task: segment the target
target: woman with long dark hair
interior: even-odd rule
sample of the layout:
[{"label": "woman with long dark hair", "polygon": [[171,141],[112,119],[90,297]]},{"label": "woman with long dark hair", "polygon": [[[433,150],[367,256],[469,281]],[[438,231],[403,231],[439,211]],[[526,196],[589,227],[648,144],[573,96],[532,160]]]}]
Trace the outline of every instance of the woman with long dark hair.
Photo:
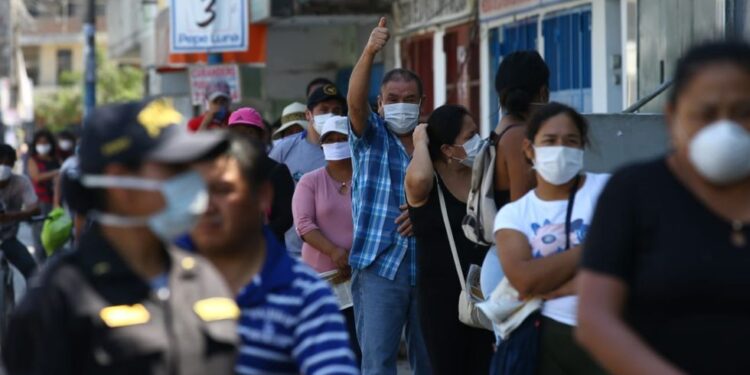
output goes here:
[{"label": "woman with long dark hair", "polygon": [[[526,124],[534,111],[549,100],[549,69],[539,53],[532,50],[515,52],[503,57],[495,78],[495,87],[501,109],[501,118],[490,138],[490,142],[495,142],[496,156],[494,176],[495,203],[498,210],[508,203],[519,199],[535,186],[536,182],[533,171],[524,154],[523,146],[527,131]],[[497,256],[497,251],[489,251],[482,265],[481,278],[481,286],[485,296],[489,296],[503,277],[504,273]]]},{"label": "woman with long dark hair", "polygon": [[[597,200],[610,175],[583,172],[584,149],[588,146],[588,125],[585,119],[573,109],[560,103],[551,103],[538,109],[527,125],[527,138],[524,142],[525,155],[532,163],[536,172],[536,188],[518,200],[504,206],[497,214],[494,227],[498,254],[509,282],[519,293],[522,299],[543,299],[541,311],[531,315],[499,346],[498,355],[505,359],[497,366],[507,371],[497,371],[503,374],[526,374],[530,372],[512,368],[513,355],[508,355],[510,350],[523,359],[524,367],[537,374],[565,374],[576,375],[603,374],[602,370],[574,340],[573,331],[576,324],[577,293],[575,287],[575,279],[583,241],[589,228]],[[519,345],[517,334],[523,335],[529,345],[524,348]]]},{"label": "woman with long dark hair", "polygon": [[[39,201],[39,206],[42,215],[47,215],[52,209],[54,202],[54,194],[55,180],[59,174],[60,162],[57,157],[57,142],[55,136],[49,131],[44,129],[38,131],[34,134],[30,148],[30,157],[27,162],[27,169],[29,177],[32,182]],[[46,254],[41,242],[41,234],[43,223],[39,222],[32,225],[35,256],[40,260],[46,259]]]},{"label": "woman with long dark hair", "polygon": [[[461,223],[465,213],[471,178],[473,161],[481,145],[478,127],[466,109],[455,105],[445,105],[436,109],[428,119],[428,123],[419,125],[414,132],[414,153],[406,173],[405,186],[406,196],[417,245],[417,286],[420,323],[434,374],[487,374],[492,351],[493,336],[490,332],[464,325],[459,321],[457,306],[461,286],[447,230],[451,231],[460,263],[461,277],[465,278],[471,264],[481,264],[488,248],[476,245],[466,238],[461,228]],[[449,230],[444,221],[443,209],[449,219]]]},{"label": "woman with long dark hair", "polygon": [[498,208],[511,201],[517,200],[528,192],[535,184],[534,174],[526,160],[522,147],[526,134],[525,126],[535,109],[549,101],[549,69],[539,53],[535,51],[518,51],[504,57],[497,71],[495,82],[495,88],[499,99],[502,115],[495,131],[499,138],[496,147],[495,189]]}]

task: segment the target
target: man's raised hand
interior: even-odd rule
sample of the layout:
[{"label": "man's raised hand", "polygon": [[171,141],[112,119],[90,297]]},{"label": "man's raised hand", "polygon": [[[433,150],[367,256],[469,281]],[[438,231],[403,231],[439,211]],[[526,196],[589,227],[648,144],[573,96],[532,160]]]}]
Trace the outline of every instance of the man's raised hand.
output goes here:
[{"label": "man's raised hand", "polygon": [[374,28],[371,34],[366,47],[365,46],[365,51],[370,54],[374,56],[383,49],[390,37],[389,31],[386,26],[386,18],[382,16],[379,21],[378,26]]}]

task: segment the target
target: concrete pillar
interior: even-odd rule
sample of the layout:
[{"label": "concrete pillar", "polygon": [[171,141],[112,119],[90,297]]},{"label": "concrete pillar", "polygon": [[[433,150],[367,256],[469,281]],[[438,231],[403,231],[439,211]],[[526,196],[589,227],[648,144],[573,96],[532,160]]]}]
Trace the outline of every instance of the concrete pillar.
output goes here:
[{"label": "concrete pillar", "polygon": [[444,50],[444,37],[445,33],[444,29],[440,28],[433,33],[433,87],[434,109],[446,103],[446,58]]},{"label": "concrete pillar", "polygon": [[480,63],[480,98],[481,102],[480,109],[480,132],[483,137],[487,137],[496,124],[490,124],[491,114],[490,115],[491,99],[491,91],[493,86],[494,78],[490,68],[489,55],[490,51],[489,46],[489,29],[483,23],[480,27],[479,57]]},{"label": "concrete pillar", "polygon": [[622,111],[622,100],[623,68],[621,35],[622,31],[620,13],[621,9],[620,0],[592,0],[592,7],[592,113],[608,113]]},{"label": "concrete pillar", "polygon": [[[629,74],[633,75],[637,74],[637,40],[628,41],[628,24],[636,20],[629,18],[628,8],[632,6],[635,0],[620,0],[621,39],[622,75],[622,85],[621,85],[623,109],[628,107],[634,103],[637,98],[637,91],[634,86],[629,88]],[[636,19],[638,15],[634,15]]]}]

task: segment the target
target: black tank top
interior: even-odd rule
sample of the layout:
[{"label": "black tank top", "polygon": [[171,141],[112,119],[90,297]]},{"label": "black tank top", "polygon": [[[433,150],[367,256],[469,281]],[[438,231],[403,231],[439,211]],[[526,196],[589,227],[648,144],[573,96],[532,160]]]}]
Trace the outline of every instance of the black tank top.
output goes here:
[{"label": "black tank top", "polygon": [[[417,244],[417,269],[418,279],[448,278],[458,283],[455,267],[442,216],[438,194],[437,185],[434,185],[427,201],[423,206],[417,208],[411,207],[409,209],[415,237]],[[481,265],[486,254],[488,248],[475,244],[466,238],[461,227],[461,223],[466,213],[466,204],[454,197],[443,183],[441,177],[436,178],[443,191],[450,224],[456,244],[459,259],[465,275],[471,264]]]},{"label": "black tank top", "polygon": [[[511,201],[510,190],[495,190],[494,197],[495,202],[497,206],[498,210]],[[523,126],[522,124],[513,124],[506,127],[497,137],[497,143],[499,143],[501,139],[505,134],[509,130],[516,127]]]}]

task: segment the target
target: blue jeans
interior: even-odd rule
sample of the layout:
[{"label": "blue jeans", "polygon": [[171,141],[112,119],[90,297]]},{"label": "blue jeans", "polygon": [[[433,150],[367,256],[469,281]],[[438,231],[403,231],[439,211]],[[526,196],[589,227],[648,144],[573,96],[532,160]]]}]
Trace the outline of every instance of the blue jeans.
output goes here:
[{"label": "blue jeans", "polygon": [[414,375],[426,375],[431,373],[429,360],[420,329],[418,312],[416,287],[411,285],[409,271],[408,260],[404,259],[399,267],[396,277],[393,281],[381,277],[371,268],[354,271],[351,286],[358,339],[362,352],[362,375],[382,374],[397,375],[397,358],[402,332],[405,326],[409,359]]},{"label": "blue jeans", "polygon": [[36,269],[37,265],[35,259],[28,250],[26,246],[15,237],[5,240],[0,243],[0,249],[4,254],[8,261],[20,271],[26,280],[30,278]]},{"label": "blue jeans", "polygon": [[541,317],[541,313],[537,311],[528,316],[521,325],[514,330],[506,340],[500,342],[490,364],[490,375],[533,375],[537,374],[537,367],[539,359],[539,346]]}]

